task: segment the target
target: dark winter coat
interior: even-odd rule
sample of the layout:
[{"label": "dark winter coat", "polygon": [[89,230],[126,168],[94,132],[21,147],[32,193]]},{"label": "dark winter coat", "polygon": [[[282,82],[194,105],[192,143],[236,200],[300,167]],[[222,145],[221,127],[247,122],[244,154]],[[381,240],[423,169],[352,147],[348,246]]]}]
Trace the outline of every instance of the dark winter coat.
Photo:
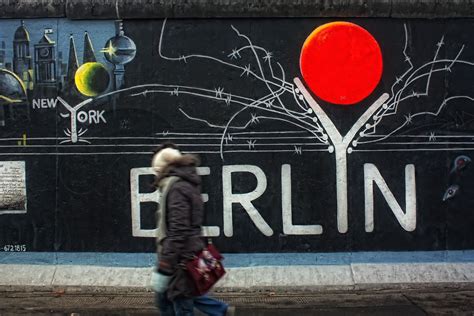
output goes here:
[{"label": "dark winter coat", "polygon": [[184,268],[185,263],[204,247],[204,245],[201,235],[204,212],[200,186],[201,182],[200,176],[196,172],[197,158],[191,155],[183,155],[182,157],[165,167],[157,178],[158,183],[166,177],[175,176],[180,178],[169,189],[166,201],[166,237],[161,241],[160,250],[158,254],[159,262],[158,271],[172,276],[167,292],[168,296],[171,300],[178,297],[191,297],[194,291],[194,287]]}]

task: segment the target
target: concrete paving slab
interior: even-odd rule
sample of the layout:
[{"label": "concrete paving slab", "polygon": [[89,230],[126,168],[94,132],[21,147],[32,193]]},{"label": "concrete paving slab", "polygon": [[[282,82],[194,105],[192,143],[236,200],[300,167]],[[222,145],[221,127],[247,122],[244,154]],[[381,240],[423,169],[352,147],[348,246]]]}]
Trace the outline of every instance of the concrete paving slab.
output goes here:
[{"label": "concrete paving slab", "polygon": [[2,264],[0,267],[0,286],[51,286],[51,285],[56,268],[54,265],[24,265],[6,264]]},{"label": "concrete paving slab", "polygon": [[53,286],[65,286],[104,287],[134,287],[145,288],[149,286],[152,268],[130,268],[114,267],[92,266],[58,265],[52,283]]},{"label": "concrete paving slab", "polygon": [[469,278],[465,275],[474,265],[470,264],[466,264],[428,263],[421,264],[415,263],[403,263],[399,264],[351,264],[352,268],[355,284],[377,284],[400,283],[404,284],[417,283],[435,283],[458,282],[473,282],[474,278]]},{"label": "concrete paving slab", "polygon": [[[226,291],[236,289],[255,290],[273,288],[307,288],[320,289],[340,287],[345,288],[357,286],[365,286],[393,284],[402,284],[451,283],[455,284],[474,283],[474,263],[391,263],[363,264],[356,263],[349,265],[311,265],[289,266],[262,266],[231,268],[227,268],[228,272],[215,288]],[[127,288],[146,289],[150,282],[152,267],[143,268],[89,265],[69,265],[65,264],[51,265],[9,264],[0,264],[0,286],[37,286],[86,287]]]},{"label": "concrete paving slab", "polygon": [[228,273],[218,285],[217,288],[241,288],[264,287],[301,287],[324,286],[346,286],[354,284],[350,267],[349,265],[328,265],[314,266],[283,266],[261,267],[237,268],[228,269]]},{"label": "concrete paving slab", "polygon": [[460,274],[464,276],[466,282],[474,282],[474,263],[456,263],[458,264],[454,264],[450,265],[453,266],[453,269],[456,269]]}]

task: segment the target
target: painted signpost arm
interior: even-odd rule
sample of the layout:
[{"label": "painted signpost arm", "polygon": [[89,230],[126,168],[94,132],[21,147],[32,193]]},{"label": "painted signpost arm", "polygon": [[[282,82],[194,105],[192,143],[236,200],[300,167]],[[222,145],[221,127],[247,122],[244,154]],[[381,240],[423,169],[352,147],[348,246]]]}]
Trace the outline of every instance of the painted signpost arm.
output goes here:
[{"label": "painted signpost arm", "polygon": [[364,113],[356,122],[351,128],[348,133],[344,136],[343,141],[347,146],[348,146],[353,139],[356,134],[362,127],[372,116],[389,98],[389,94],[387,93],[383,93]]},{"label": "painted signpost arm", "polygon": [[64,106],[70,113],[71,117],[70,116],[71,124],[71,142],[75,144],[78,140],[77,125],[77,111],[84,106],[89,103],[93,101],[93,99],[91,98],[85,100],[78,104],[74,107],[71,107],[65,100],[58,96],[57,98]]},{"label": "painted signpost arm", "polygon": [[313,110],[315,114],[318,118],[328,134],[328,135],[334,143],[338,143],[342,142],[342,137],[334,124],[310,94],[301,81],[298,77],[294,78],[294,82],[297,87],[300,91],[309,105]]}]

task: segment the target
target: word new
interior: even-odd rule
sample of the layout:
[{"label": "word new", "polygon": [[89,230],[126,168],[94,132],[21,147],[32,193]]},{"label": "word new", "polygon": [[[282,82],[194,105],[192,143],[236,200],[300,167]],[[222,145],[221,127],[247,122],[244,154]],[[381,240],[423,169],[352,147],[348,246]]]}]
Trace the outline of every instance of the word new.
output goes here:
[{"label": "word new", "polygon": [[[267,188],[267,176],[260,167],[253,165],[224,165],[222,169],[223,232],[226,237],[232,237],[234,232],[233,225],[233,204],[240,204],[259,231],[266,236],[271,236],[275,233],[252,202],[262,196]],[[413,164],[405,165],[405,210],[400,206],[375,164],[367,163],[363,165],[364,179],[365,221],[365,232],[372,232],[374,228],[374,185],[377,186],[386,202],[400,225],[405,231],[414,231],[416,227],[416,195],[415,168]],[[281,167],[281,202],[282,232],[287,235],[319,235],[323,233],[323,226],[318,224],[298,225],[293,225],[292,188],[291,165],[284,163]],[[132,235],[136,237],[156,237],[156,229],[141,229],[141,203],[153,202],[158,204],[160,196],[158,191],[147,193],[139,191],[140,176],[155,174],[151,168],[135,168],[130,171]],[[237,179],[239,174],[251,174],[256,179],[257,185],[253,191],[244,193],[233,193],[233,180]],[[203,228],[203,236],[214,237],[220,236],[220,226],[207,226]],[[209,176],[211,172],[209,167],[198,167],[198,173],[202,176]],[[205,203],[209,200],[209,195],[205,193],[202,196]],[[338,197],[337,202],[341,202]]]},{"label": "word new", "polygon": [[32,108],[35,109],[52,109],[56,108],[57,101],[59,101],[56,99],[33,99],[32,102]]}]

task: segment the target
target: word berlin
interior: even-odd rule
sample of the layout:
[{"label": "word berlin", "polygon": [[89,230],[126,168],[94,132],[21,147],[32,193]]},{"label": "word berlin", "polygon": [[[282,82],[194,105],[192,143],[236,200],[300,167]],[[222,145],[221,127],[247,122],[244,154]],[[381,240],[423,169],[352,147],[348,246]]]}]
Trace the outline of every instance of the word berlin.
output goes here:
[{"label": "word berlin", "polygon": [[[266,236],[272,236],[274,231],[267,222],[252,202],[263,195],[267,188],[267,176],[260,167],[253,165],[224,165],[222,169],[223,225],[223,232],[226,237],[232,237],[234,233],[233,220],[233,204],[240,204],[260,232]],[[372,232],[374,228],[374,183],[377,187],[402,228],[407,231],[414,231],[416,227],[416,195],[415,168],[413,164],[405,165],[405,211],[399,204],[376,166],[370,162],[363,165],[364,177],[365,221],[365,232]],[[158,191],[144,193],[139,191],[140,176],[154,175],[152,168],[133,168],[130,172],[132,232],[133,237],[156,237],[156,229],[141,229],[141,204],[149,202],[159,203],[160,196]],[[292,218],[292,194],[291,165],[284,163],[281,167],[281,204],[283,233],[287,235],[319,235],[323,233],[323,225],[294,225]],[[233,193],[232,174],[235,174],[234,179],[244,173],[248,173],[255,177],[257,183],[254,191],[243,193]],[[205,226],[203,231],[204,236],[215,237],[220,236],[221,230],[219,226]],[[198,167],[198,173],[203,177],[212,175],[209,167]],[[341,227],[339,221],[347,222],[347,211],[344,216],[337,215],[338,227]],[[205,202],[209,200],[208,194],[204,193],[202,198]],[[341,196],[337,195],[337,203],[340,203]],[[336,186],[341,184],[337,183],[345,178],[336,180]],[[342,234],[348,230],[346,226],[344,231],[339,230]]]}]

